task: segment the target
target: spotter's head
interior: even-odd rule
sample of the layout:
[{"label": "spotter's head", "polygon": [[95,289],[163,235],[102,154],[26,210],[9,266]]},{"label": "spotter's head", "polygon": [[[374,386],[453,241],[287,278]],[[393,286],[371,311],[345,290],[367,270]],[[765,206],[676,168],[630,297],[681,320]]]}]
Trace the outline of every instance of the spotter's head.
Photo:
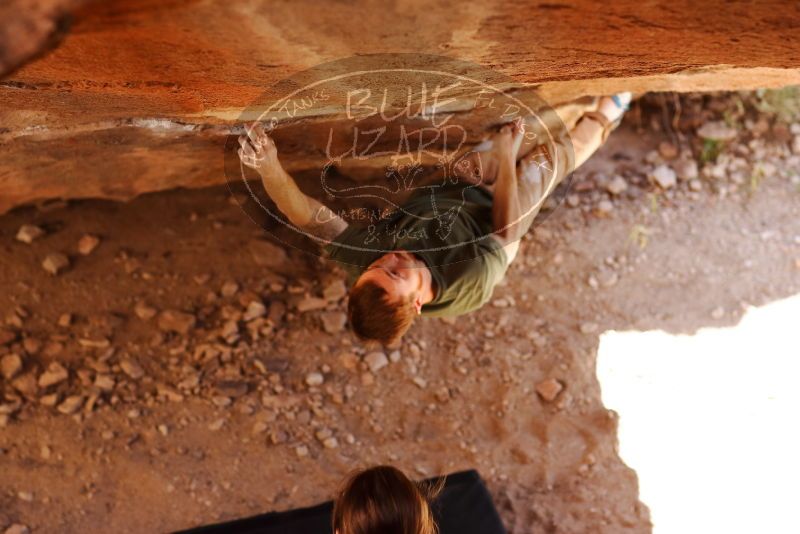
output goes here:
[{"label": "spotter's head", "polygon": [[391,466],[378,466],[355,473],[347,480],[335,500],[333,514],[333,529],[336,534],[436,534],[437,529],[428,503],[441,488],[430,488],[419,486],[408,478],[399,470]]}]

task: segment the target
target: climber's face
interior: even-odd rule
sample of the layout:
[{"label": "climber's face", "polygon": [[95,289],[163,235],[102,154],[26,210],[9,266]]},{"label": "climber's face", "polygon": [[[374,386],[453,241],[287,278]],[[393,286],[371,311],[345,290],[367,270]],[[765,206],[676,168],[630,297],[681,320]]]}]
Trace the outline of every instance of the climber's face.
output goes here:
[{"label": "climber's face", "polygon": [[370,281],[380,286],[386,290],[390,302],[399,302],[412,297],[417,303],[417,310],[421,310],[422,302],[422,297],[427,286],[430,282],[430,277],[427,267],[424,262],[411,253],[404,251],[394,251],[385,254],[369,265],[356,282],[356,286]]}]

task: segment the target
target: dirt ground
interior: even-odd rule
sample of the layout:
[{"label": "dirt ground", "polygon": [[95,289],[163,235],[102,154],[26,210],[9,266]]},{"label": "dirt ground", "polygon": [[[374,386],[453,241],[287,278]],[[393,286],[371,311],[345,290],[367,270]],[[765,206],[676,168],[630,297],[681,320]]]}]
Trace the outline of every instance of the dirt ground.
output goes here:
[{"label": "dirt ground", "polygon": [[[326,501],[350,469],[389,462],[420,478],[468,468],[480,470],[511,533],[649,533],[648,508],[638,500],[636,475],[616,455],[616,415],[602,406],[594,362],[602,331],[659,329],[689,334],[704,326],[736,324],[746,304],[759,305],[800,292],[800,130],[764,114],[735,116],[738,95],[684,97],[679,119],[670,100],[654,97],[637,106],[607,144],[577,175],[567,200],[530,234],[490,306],[457,320],[418,320],[397,351],[363,347],[343,326],[343,289],[338,271],[292,249],[285,258],[263,243],[265,237],[221,188],[147,195],[128,203],[79,201],[18,209],[0,218],[0,348],[5,376],[0,381],[0,529],[19,523],[34,532],[159,532]],[[741,129],[730,143],[708,143],[693,133],[697,125],[730,117]],[[57,251],[68,255],[70,266],[55,276],[41,268],[46,256]],[[28,245],[14,238],[22,224],[36,225],[45,232]],[[100,238],[99,246],[84,256],[77,244],[86,233]],[[697,177],[675,153],[688,150],[701,169]],[[676,179],[657,167],[681,168]]]}]

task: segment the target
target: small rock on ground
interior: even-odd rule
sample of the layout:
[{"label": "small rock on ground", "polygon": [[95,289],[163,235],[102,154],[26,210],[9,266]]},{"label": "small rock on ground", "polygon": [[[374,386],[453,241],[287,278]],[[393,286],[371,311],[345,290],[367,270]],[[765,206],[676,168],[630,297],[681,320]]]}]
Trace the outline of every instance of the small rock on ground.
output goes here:
[{"label": "small rock on ground", "polygon": [[41,228],[37,226],[33,225],[26,225],[21,226],[18,231],[16,235],[16,239],[21,242],[28,244],[31,244],[32,242],[45,234],[45,231]]},{"label": "small rock on ground", "polygon": [[551,378],[538,383],[535,387],[537,394],[544,400],[551,403],[563,389],[563,385],[556,379]]},{"label": "small rock on ground", "polygon": [[347,320],[346,313],[333,311],[334,312],[323,312],[321,316],[323,327],[326,333],[333,334],[338,333],[343,330]]},{"label": "small rock on ground", "polygon": [[221,289],[221,293],[223,297],[228,298],[232,297],[237,293],[239,289],[239,285],[234,281],[228,281],[223,284]]},{"label": "small rock on ground", "polygon": [[224,418],[219,418],[212,422],[208,425],[208,429],[212,431],[217,431],[221,429],[225,424],[226,422]]},{"label": "small rock on ground", "polygon": [[153,318],[157,313],[157,309],[153,307],[142,301],[139,301],[134,308],[134,312],[139,319],[144,320],[149,320]]},{"label": "small rock on ground", "polygon": [[0,346],[8,344],[13,341],[17,338],[17,334],[13,331],[2,327],[0,327]]},{"label": "small rock on ground", "polygon": [[650,172],[649,176],[657,185],[663,189],[668,189],[674,187],[677,182],[676,172],[666,165],[659,165]]},{"label": "small rock on ground", "polygon": [[678,155],[678,148],[672,143],[668,141],[663,141],[659,143],[658,150],[659,154],[665,159],[670,160],[676,158]]},{"label": "small rock on ground", "polygon": [[64,313],[59,316],[57,323],[59,327],[64,328],[68,328],[72,323],[72,315],[68,313]]},{"label": "small rock on ground", "polygon": [[84,397],[81,395],[74,395],[66,398],[57,408],[60,413],[67,415],[72,414],[79,410],[83,404]]},{"label": "small rock on ground", "polygon": [[605,189],[611,194],[616,196],[621,194],[627,189],[628,185],[626,180],[620,176],[616,176],[606,184]]},{"label": "small rock on ground", "polygon": [[566,201],[567,205],[572,208],[575,208],[579,206],[581,201],[581,197],[579,195],[575,194],[571,194],[567,196]]},{"label": "small rock on ground", "polygon": [[317,372],[311,372],[306,375],[305,381],[308,386],[315,387],[324,384],[324,377],[321,373]]},{"label": "small rock on ground", "polygon": [[796,135],[793,140],[792,145],[792,150],[795,154],[800,155],[800,135]]},{"label": "small rock on ground", "polygon": [[29,372],[18,376],[11,382],[12,387],[24,395],[31,397],[38,391],[37,381],[33,373]]},{"label": "small rock on ground", "polygon": [[39,388],[45,388],[65,381],[68,377],[68,372],[59,362],[52,362],[44,372],[39,377],[38,382]]},{"label": "small rock on ground", "polygon": [[324,287],[323,292],[323,297],[328,301],[334,302],[339,300],[344,297],[347,293],[346,287],[344,281],[340,279],[338,279],[329,283]]},{"label": "small rock on ground", "polygon": [[68,257],[61,253],[49,253],[42,262],[42,266],[50,275],[56,275],[66,269],[71,265]]},{"label": "small rock on ground", "polygon": [[612,202],[604,199],[597,203],[596,210],[599,215],[608,215],[614,210],[614,206]]},{"label": "small rock on ground", "polygon": [[389,361],[387,357],[383,352],[379,351],[375,351],[367,354],[364,358],[364,360],[371,372],[375,373],[389,364]]},{"label": "small rock on ground", "polygon": [[167,332],[174,332],[185,335],[189,333],[195,325],[196,319],[194,315],[176,310],[164,310],[159,316],[158,321],[158,325],[161,330]]},{"label": "small rock on ground", "polygon": [[88,234],[84,234],[80,239],[77,246],[78,252],[82,255],[86,256],[92,253],[95,249],[100,243],[100,239],[96,236]]},{"label": "small rock on ground", "polygon": [[141,378],[144,375],[144,371],[137,361],[129,359],[125,359],[120,362],[120,367],[124,373],[134,380]]},{"label": "small rock on ground", "polygon": [[325,299],[314,297],[306,297],[299,301],[296,307],[299,312],[306,312],[321,309],[326,307],[327,303]]},{"label": "small rock on ground", "polygon": [[723,121],[712,121],[704,124],[697,130],[697,134],[702,138],[713,141],[728,141],[734,139],[737,135],[737,130],[729,126]]},{"label": "small rock on ground", "polygon": [[262,302],[256,300],[252,300],[248,305],[243,318],[244,321],[250,321],[262,317],[267,314],[267,310]]},{"label": "small rock on ground", "polygon": [[675,172],[678,179],[682,181],[687,181],[695,179],[699,176],[699,171],[697,163],[695,160],[687,158],[681,158],[672,163],[672,167]]},{"label": "small rock on ground", "polygon": [[22,369],[23,365],[22,358],[18,355],[13,353],[3,356],[0,360],[0,371],[5,379],[10,380],[16,376]]},{"label": "small rock on ground", "polygon": [[115,385],[115,379],[109,375],[105,374],[99,374],[95,377],[94,386],[98,388],[102,391],[108,392],[112,391]]}]

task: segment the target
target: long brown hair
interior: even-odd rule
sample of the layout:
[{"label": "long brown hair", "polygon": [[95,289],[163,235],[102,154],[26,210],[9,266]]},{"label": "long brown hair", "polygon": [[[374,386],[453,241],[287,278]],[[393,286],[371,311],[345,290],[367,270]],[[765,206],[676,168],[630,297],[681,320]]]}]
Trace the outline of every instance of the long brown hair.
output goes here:
[{"label": "long brown hair", "polygon": [[332,527],[335,534],[437,534],[437,529],[429,503],[441,490],[442,484],[432,487],[417,484],[406,477],[404,473],[394,467],[383,465],[356,472],[347,479],[338,494],[334,504]]}]

